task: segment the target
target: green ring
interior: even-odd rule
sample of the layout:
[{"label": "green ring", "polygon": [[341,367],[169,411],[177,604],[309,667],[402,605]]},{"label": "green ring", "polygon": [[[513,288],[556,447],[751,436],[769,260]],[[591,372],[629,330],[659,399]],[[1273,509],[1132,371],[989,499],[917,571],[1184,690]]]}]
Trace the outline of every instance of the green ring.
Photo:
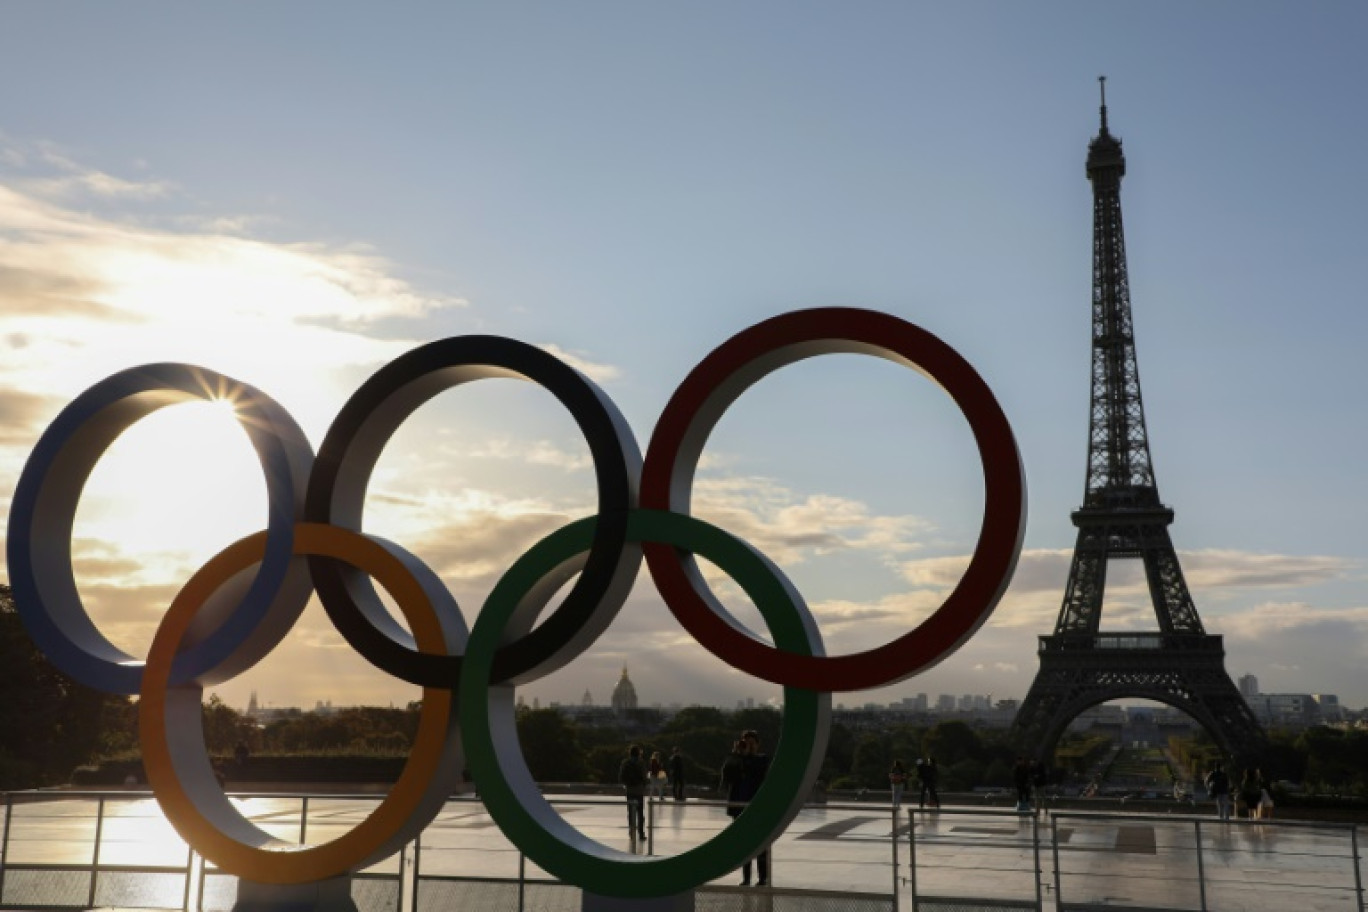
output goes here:
[{"label": "green ring", "polygon": [[[707,842],[679,855],[661,858],[631,854],[600,844],[574,829],[545,801],[527,769],[517,737],[511,684],[490,685],[493,658],[511,619],[541,581],[589,549],[596,519],[590,516],[545,537],[510,567],[489,595],[470,634],[458,689],[460,725],[468,764],[488,813],[517,848],[551,875],[599,895],[637,898],[676,895],[729,873],[775,839],[797,815],[819,772],[829,732],[831,694],[785,686],[781,733],[765,780],[743,813]],[[774,566],[746,544],[722,530],[687,515],[662,511],[632,510],[628,521],[628,540],[667,543],[708,559],[736,581],[759,609],[779,650],[817,656],[824,652],[806,607]]]}]

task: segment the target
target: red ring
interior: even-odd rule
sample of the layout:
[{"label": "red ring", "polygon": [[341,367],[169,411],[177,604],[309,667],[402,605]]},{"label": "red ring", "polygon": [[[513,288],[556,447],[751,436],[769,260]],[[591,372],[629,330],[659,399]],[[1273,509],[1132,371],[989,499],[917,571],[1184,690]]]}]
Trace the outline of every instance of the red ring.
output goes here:
[{"label": "red ring", "polygon": [[982,527],[969,567],[945,602],[916,628],[879,648],[840,656],[803,656],[779,650],[736,629],[710,606],[711,595],[692,557],[664,543],[643,544],[652,577],[669,610],[703,647],[739,670],[780,685],[827,691],[853,691],[891,684],[928,669],[952,653],[982,625],[1008,587],[1019,554],[1026,524],[1025,475],[1010,425],[988,386],[966,360],[931,333],[889,314],[852,308],[822,308],[787,313],[756,324],[725,342],[694,368],[667,404],[652,435],[642,473],[640,502],[643,508],[689,513],[692,480],[705,442],[723,413],[747,388],[779,367],[819,354],[855,353],[876,355],[919,370],[945,389],[967,418],[980,453],[985,481],[985,509]]}]

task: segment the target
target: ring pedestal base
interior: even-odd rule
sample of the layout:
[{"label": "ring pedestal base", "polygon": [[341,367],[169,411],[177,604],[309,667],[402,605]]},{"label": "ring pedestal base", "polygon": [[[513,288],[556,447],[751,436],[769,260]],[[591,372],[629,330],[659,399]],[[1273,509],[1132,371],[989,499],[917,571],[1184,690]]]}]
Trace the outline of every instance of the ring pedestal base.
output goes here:
[{"label": "ring pedestal base", "polygon": [[232,908],[232,912],[359,912],[351,894],[352,879],[349,875],[303,884],[265,884],[239,879],[237,899]]},{"label": "ring pedestal base", "polygon": [[593,894],[586,891],[582,894],[581,912],[695,912],[695,892],[690,890],[683,893],[663,897],[637,898],[607,897]]}]

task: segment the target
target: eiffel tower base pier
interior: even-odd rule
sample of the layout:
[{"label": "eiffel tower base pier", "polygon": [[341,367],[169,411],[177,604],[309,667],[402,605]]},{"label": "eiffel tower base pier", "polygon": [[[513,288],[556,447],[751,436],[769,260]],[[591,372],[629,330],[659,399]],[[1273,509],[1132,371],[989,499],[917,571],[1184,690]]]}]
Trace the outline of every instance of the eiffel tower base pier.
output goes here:
[{"label": "eiffel tower base pier", "polygon": [[1184,712],[1211,734],[1224,753],[1241,763],[1255,762],[1264,745],[1263,731],[1225,670],[1222,636],[1206,634],[1140,633],[1057,634],[1039,637],[1040,669],[1013,725],[1013,739],[1024,752],[1048,763],[1067,725],[1083,711],[1100,703],[1123,697],[1158,701]]}]

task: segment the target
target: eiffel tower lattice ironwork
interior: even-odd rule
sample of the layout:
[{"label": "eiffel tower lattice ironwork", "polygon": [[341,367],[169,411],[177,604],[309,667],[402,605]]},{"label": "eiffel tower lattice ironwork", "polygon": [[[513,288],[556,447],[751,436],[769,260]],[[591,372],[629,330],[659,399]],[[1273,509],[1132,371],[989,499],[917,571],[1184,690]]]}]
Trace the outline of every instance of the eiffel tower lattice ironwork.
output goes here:
[{"label": "eiffel tower lattice ironwork", "polygon": [[[1185,712],[1205,728],[1228,755],[1247,758],[1258,753],[1264,741],[1262,729],[1225,669],[1222,637],[1205,633],[1168,532],[1175,513],[1161,502],[1155,481],[1144,417],[1133,333],[1119,189],[1126,168],[1120,140],[1108,131],[1104,83],[1102,79],[1101,128],[1089,147],[1086,169],[1094,194],[1091,403],[1086,488],[1083,506],[1071,515],[1079,534],[1054,635],[1039,637],[1039,671],[1013,723],[1013,739],[1024,751],[1047,761],[1067,725],[1085,709],[1108,700],[1127,697],[1156,700]],[[1111,559],[1141,560],[1158,623],[1158,631],[1099,632],[1108,565]]]}]

